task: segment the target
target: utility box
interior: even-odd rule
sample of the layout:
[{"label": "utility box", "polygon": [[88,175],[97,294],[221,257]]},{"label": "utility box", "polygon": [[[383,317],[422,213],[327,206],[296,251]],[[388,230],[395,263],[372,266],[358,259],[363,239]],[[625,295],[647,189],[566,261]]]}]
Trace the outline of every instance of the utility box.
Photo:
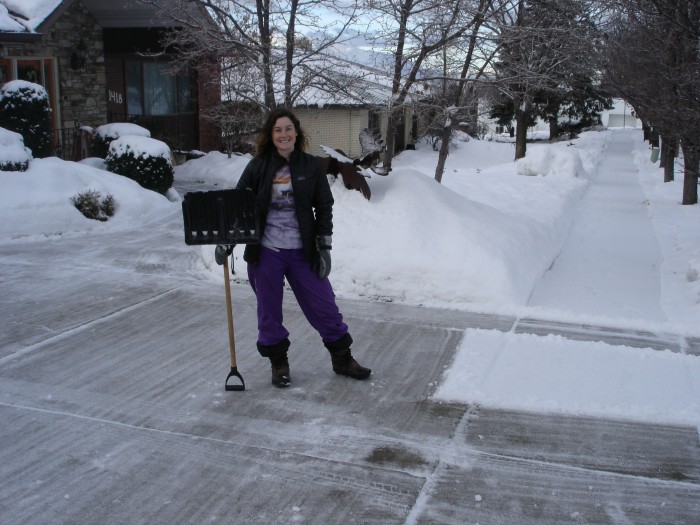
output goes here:
[{"label": "utility box", "polygon": [[659,159],[660,152],[660,148],[658,147],[652,147],[651,154],[651,159],[650,159],[652,163],[656,163]]}]

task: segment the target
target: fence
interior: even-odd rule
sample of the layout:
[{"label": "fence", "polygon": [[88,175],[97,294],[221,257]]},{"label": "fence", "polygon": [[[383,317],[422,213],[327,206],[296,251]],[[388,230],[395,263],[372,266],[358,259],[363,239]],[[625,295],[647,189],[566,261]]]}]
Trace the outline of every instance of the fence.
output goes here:
[{"label": "fence", "polygon": [[[152,138],[163,141],[174,151],[188,151],[196,149],[198,130],[197,116],[193,114],[182,114],[182,115],[150,117],[126,115],[115,119],[115,115],[110,115],[110,122],[131,122],[149,130]],[[81,128],[60,128],[54,130],[54,150],[53,155],[65,160],[78,161],[91,156],[92,134]]]},{"label": "fence", "polygon": [[58,157],[64,160],[78,161],[91,156],[91,148],[92,138],[90,132],[80,128],[60,128],[54,130],[54,156]]}]

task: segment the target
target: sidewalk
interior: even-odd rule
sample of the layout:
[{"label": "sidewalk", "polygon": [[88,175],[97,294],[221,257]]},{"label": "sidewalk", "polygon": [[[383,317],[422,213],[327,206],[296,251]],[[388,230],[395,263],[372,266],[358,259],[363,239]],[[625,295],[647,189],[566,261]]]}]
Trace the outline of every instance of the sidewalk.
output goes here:
[{"label": "sidewalk", "polygon": [[[637,169],[632,159],[632,140],[638,139],[636,132],[619,130],[611,134],[599,165],[598,175],[589,185],[582,199],[565,245],[559,255],[532,294],[528,305],[563,310],[568,312],[620,318],[640,319],[655,322],[662,322],[667,320],[660,307],[660,270],[662,259],[661,252],[645,204],[646,198],[639,183]],[[613,265],[607,263],[611,260],[624,262]]]}]

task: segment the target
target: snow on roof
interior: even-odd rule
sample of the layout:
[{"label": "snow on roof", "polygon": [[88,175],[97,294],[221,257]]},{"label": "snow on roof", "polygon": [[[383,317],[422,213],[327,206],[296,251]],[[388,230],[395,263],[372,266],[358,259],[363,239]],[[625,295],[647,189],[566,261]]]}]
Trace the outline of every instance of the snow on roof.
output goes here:
[{"label": "snow on roof", "polygon": [[0,31],[13,32],[35,32],[38,26],[61,4],[63,0],[0,0]]},{"label": "snow on roof", "polygon": [[8,10],[4,5],[0,4],[0,31],[7,32],[21,32],[25,30],[25,27],[12,17],[9,14]]}]

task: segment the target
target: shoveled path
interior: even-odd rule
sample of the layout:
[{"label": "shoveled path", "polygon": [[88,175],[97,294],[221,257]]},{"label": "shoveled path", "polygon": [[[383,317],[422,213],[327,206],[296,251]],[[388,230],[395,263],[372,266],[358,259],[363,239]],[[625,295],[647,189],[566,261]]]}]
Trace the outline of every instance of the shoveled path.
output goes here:
[{"label": "shoveled path", "polygon": [[639,182],[637,169],[633,161],[633,141],[641,139],[639,130],[623,129],[611,133],[597,165],[597,176],[591,181],[582,198],[565,244],[552,266],[534,290],[527,305],[612,318],[626,318],[660,322],[667,321],[661,308],[660,285],[661,250],[648,215],[645,195]]},{"label": "shoveled path", "polygon": [[[280,391],[269,384],[269,366],[255,353],[255,303],[247,285],[233,286],[238,365],[246,381],[246,392],[225,392],[223,386],[229,363],[222,280],[202,280],[196,250],[185,246],[173,225],[146,227],[140,233],[91,236],[0,245],[0,524],[267,524],[271,523],[336,524],[435,524],[696,523],[700,512],[700,449],[695,428],[646,425],[615,421],[499,411],[433,401],[432,396],[467,327],[522,331],[549,330],[553,323],[357,301],[340,301],[356,342],[352,352],[375,371],[366,383],[333,375],[325,350],[292,303],[285,313],[293,344],[291,359],[293,387]],[[567,337],[634,342],[655,347],[679,345],[678,338],[650,333],[627,333],[604,327],[557,325]]]}]

